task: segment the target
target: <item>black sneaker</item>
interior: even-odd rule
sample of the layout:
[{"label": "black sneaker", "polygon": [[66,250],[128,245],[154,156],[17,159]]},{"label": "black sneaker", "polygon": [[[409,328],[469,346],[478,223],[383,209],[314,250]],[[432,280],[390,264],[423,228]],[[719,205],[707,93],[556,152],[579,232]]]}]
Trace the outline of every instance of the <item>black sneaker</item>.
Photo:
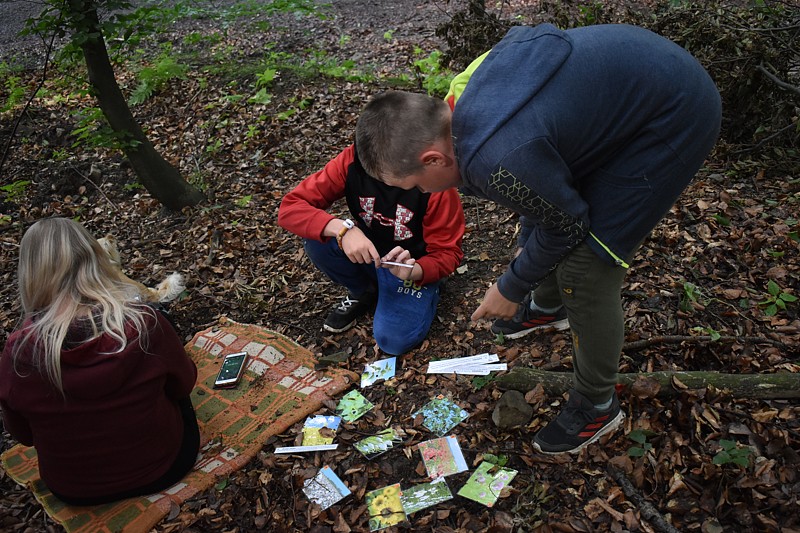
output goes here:
[{"label": "black sneaker", "polygon": [[323,325],[324,329],[329,332],[338,333],[348,330],[355,325],[357,319],[372,310],[376,304],[377,294],[373,292],[367,292],[357,298],[348,295],[332,308]]},{"label": "black sneaker", "polygon": [[543,329],[549,329],[564,330],[569,328],[569,324],[566,313],[566,309],[563,305],[554,313],[543,313],[540,311],[530,309],[531,296],[528,294],[520,305],[516,315],[510,320],[499,319],[495,320],[490,330],[496,334],[503,334],[504,337],[510,339],[516,339],[524,336],[536,330]]},{"label": "black sneaker", "polygon": [[575,454],[597,440],[604,435],[612,432],[621,425],[625,415],[620,408],[618,399],[615,392],[610,408],[603,410],[599,410],[583,395],[573,389],[569,393],[569,398],[567,403],[556,418],[538,432],[534,438],[534,448],[541,453],[550,454],[568,453]]}]

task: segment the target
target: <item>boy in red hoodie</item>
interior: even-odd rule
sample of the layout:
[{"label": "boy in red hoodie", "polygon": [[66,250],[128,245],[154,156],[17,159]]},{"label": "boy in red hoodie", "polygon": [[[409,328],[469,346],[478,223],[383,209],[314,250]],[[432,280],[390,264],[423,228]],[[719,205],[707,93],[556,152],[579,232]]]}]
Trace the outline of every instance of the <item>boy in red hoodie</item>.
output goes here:
[{"label": "boy in red hoodie", "polygon": [[[325,165],[323,169],[309,176],[283,198],[278,215],[279,225],[303,238],[305,251],[313,263],[335,283],[347,289],[347,294],[329,313],[323,325],[325,330],[335,333],[346,331],[362,316],[374,308],[373,331],[379,348],[390,355],[400,355],[412,349],[424,340],[435,315],[442,280],[454,272],[463,257],[461,243],[464,231],[464,216],[458,193],[454,190],[428,194],[416,189],[406,191],[386,185],[365,172],[358,158],[356,147],[351,145]],[[339,199],[345,199],[350,216],[340,218],[327,211]]]}]

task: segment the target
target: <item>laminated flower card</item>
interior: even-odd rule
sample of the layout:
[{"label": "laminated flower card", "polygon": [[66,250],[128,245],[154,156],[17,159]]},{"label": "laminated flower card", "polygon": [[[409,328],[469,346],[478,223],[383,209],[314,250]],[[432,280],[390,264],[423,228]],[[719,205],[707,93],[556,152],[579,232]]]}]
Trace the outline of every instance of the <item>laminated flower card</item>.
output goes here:
[{"label": "laminated flower card", "polygon": [[325,465],[313,478],[307,479],[304,483],[303,491],[309,499],[320,505],[321,509],[324,510],[336,503],[351,493],[334,471]]},{"label": "laminated flower card", "polygon": [[394,447],[395,444],[401,442],[401,438],[397,431],[389,427],[375,435],[366,438],[354,443],[354,447],[360,452],[369,460],[381,454]]},{"label": "laminated flower card", "polygon": [[452,494],[447,484],[441,477],[438,481],[416,485],[401,491],[401,501],[405,514],[410,515],[418,511],[453,498]]},{"label": "laminated flower card", "polygon": [[425,466],[429,476],[434,479],[466,471],[468,467],[464,458],[460,447],[455,436],[448,436],[422,442],[418,445]]},{"label": "laminated flower card", "polygon": [[442,436],[446,434],[462,421],[466,419],[469,415],[466,411],[450,400],[439,395],[428,403],[421,409],[413,414],[413,416],[423,415],[423,426],[438,436]]},{"label": "laminated flower card", "polygon": [[494,464],[484,461],[479,466],[463,487],[458,491],[458,495],[479,502],[491,508],[499,497],[503,488],[509,485],[511,481],[516,475],[517,471],[500,467]]},{"label": "laminated flower card", "polygon": [[389,380],[395,376],[396,368],[396,357],[391,357],[391,358],[380,360],[366,365],[364,372],[361,377],[361,387],[363,388],[371,385],[380,380]]},{"label": "laminated flower card", "polygon": [[341,420],[339,416],[331,416],[316,415],[316,416],[307,418],[304,424],[303,431],[303,446],[325,445],[332,443]]},{"label": "laminated flower card", "polygon": [[347,422],[353,422],[359,419],[371,409],[375,406],[360,393],[356,390],[352,390],[341,398],[336,408],[336,413]]},{"label": "laminated flower card", "polygon": [[400,498],[400,483],[388,486],[366,493],[365,498],[369,515],[369,525],[370,531],[375,531],[383,529],[390,526],[398,524],[406,520],[406,516]]}]

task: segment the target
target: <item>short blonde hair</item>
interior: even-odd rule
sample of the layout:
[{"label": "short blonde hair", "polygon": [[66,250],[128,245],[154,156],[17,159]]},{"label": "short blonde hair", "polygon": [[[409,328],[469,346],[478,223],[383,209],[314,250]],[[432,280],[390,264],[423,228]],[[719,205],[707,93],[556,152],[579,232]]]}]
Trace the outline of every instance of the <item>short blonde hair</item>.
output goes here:
[{"label": "short blonde hair", "polygon": [[400,179],[416,173],[423,169],[420,154],[438,140],[450,138],[450,108],[444,101],[427,95],[398,91],[389,91],[373,97],[360,115],[356,127],[356,150],[362,165],[368,174],[381,180],[388,178]]},{"label": "short blonde hair", "polygon": [[84,320],[91,329],[91,339],[106,333],[119,343],[119,351],[123,350],[129,342],[124,327],[133,325],[141,342],[145,332],[144,315],[154,313],[139,303],[137,287],[120,275],[99,243],[81,224],[66,218],[50,218],[38,221],[27,230],[21,241],[18,269],[18,282],[24,317],[27,322],[25,334],[15,348],[15,356],[32,343],[33,361],[59,391],[63,393],[60,358],[63,343],[71,326],[78,320]]}]

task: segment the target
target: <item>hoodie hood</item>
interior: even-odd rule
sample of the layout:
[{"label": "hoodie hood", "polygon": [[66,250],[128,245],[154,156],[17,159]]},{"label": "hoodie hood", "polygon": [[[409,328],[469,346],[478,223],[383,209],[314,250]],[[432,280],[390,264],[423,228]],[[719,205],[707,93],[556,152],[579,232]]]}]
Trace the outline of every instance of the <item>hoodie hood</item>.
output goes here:
[{"label": "hoodie hood", "polygon": [[139,341],[133,331],[126,328],[128,343],[123,351],[119,351],[119,342],[106,334],[88,341],[72,349],[62,350],[61,355],[63,389],[67,396],[84,399],[99,399],[117,391],[128,381],[135,368],[141,364],[145,353],[139,346]]},{"label": "hoodie hood", "polygon": [[[453,116],[453,137],[460,168],[464,173],[469,167],[472,159],[486,141],[534,97],[548,82],[564,63],[572,51],[571,41],[566,33],[549,24],[542,24],[535,27],[517,26],[512,28],[500,43],[483,57],[466,82],[460,74],[463,93],[455,98],[456,103]],[[493,102],[490,109],[484,103],[488,101]],[[508,87],[515,87],[515,91],[508,91]]]}]

